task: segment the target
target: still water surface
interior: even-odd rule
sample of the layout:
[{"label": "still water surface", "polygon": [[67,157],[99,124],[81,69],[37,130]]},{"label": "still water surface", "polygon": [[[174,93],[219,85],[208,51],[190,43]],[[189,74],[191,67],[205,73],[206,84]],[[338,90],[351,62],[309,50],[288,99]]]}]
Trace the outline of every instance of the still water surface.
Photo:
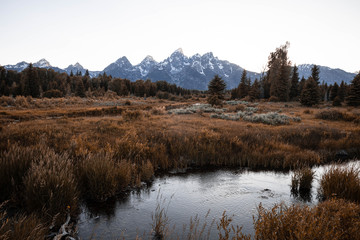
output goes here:
[{"label": "still water surface", "polygon": [[[170,226],[176,226],[175,233],[181,234],[184,224],[189,224],[190,218],[197,215],[203,220],[209,209],[211,210],[207,220],[210,224],[212,219],[218,220],[224,211],[233,216],[233,223],[243,227],[243,233],[253,233],[253,218],[257,213],[257,207],[260,203],[266,208],[271,207],[276,203],[284,202],[288,205],[294,203],[313,205],[317,204],[316,193],[318,186],[318,180],[323,172],[325,167],[314,168],[315,174],[311,195],[311,199],[304,200],[291,194],[290,187],[292,172],[285,173],[269,171],[263,171],[257,172],[244,170],[240,171],[222,170],[169,175],[156,178],[151,185],[141,190],[130,192],[126,197],[95,206],[88,205],[83,207],[78,226],[81,239],[118,239],[121,235],[128,239],[134,239],[136,235],[148,235],[151,231],[152,216],[158,203],[159,192],[165,202],[164,207],[168,207],[167,215],[170,220]],[[216,223],[212,232],[216,235]]]}]

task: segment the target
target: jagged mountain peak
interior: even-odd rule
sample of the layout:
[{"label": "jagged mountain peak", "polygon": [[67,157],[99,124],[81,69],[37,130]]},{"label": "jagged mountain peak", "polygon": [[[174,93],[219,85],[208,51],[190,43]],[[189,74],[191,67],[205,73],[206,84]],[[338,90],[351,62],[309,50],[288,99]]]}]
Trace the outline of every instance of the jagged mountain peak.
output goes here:
[{"label": "jagged mountain peak", "polygon": [[175,50],[173,54],[176,53],[178,53],[184,55],[183,50],[182,48],[177,48],[179,49]]},{"label": "jagged mountain peak", "polygon": [[120,58],[115,62],[117,65],[126,66],[132,66],[132,65],[129,60],[128,60],[126,56],[124,56]]},{"label": "jagged mountain peak", "polygon": [[83,69],[83,66],[78,62],[76,62],[73,66],[76,68]]},{"label": "jagged mountain peak", "polygon": [[144,63],[156,63],[156,62],[152,56],[148,55],[143,59],[142,63],[141,61],[142,65]]},{"label": "jagged mountain peak", "polygon": [[41,59],[37,62],[33,64],[33,66],[43,68],[47,68],[51,67],[50,63],[45,59],[43,58]]},{"label": "jagged mountain peak", "polygon": [[208,52],[204,54],[203,55],[202,57],[210,58],[214,58],[214,56],[212,52]]},{"label": "jagged mountain peak", "polygon": [[[196,54],[190,57],[185,56],[182,49],[180,47],[167,58],[160,62],[156,62],[151,56],[146,56],[142,62],[134,66],[130,62],[125,56],[118,59],[105,68],[102,72],[115,77],[125,78],[134,81],[141,79],[150,79],[153,81],[163,80],[181,87],[191,89],[206,90],[210,80],[217,74],[225,80],[228,89],[234,88],[238,86],[242,73],[244,69],[237,65],[228,61],[218,59],[212,52],[208,52],[202,55]],[[324,81],[328,84],[332,84],[336,82],[340,84],[342,80],[349,84],[356,74],[346,72],[340,69],[334,69],[327,67],[318,65],[320,69],[320,82]],[[52,69],[59,72],[75,73],[79,70],[83,75],[86,70],[78,63],[71,65],[66,69],[62,69],[51,66],[49,62],[44,59],[42,59],[33,65],[38,64],[40,68]],[[311,73],[312,64],[298,64],[299,76],[307,78]],[[29,65],[27,62],[20,62],[15,65],[5,65],[4,67],[9,70],[22,71]],[[253,81],[260,78],[260,74],[255,72],[247,71],[248,76]],[[96,77],[101,71],[89,71],[90,77]]]},{"label": "jagged mountain peak", "polygon": [[80,71],[84,70],[84,68],[80,63],[76,62],[73,66],[72,64],[68,66],[68,67],[64,70],[69,71],[73,70],[74,73],[74,70]]}]

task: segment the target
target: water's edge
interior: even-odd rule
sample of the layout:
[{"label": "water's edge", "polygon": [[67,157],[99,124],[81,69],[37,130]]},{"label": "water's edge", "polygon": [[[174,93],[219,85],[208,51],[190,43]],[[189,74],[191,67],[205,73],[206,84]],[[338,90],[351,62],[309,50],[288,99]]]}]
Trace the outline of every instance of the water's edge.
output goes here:
[{"label": "water's edge", "polygon": [[[79,235],[81,239],[117,239],[121,237],[128,239],[133,239],[138,235],[149,235],[151,231],[152,216],[159,202],[166,209],[171,227],[175,226],[174,233],[181,233],[184,225],[189,225],[190,218],[197,216],[204,219],[210,209],[209,215],[206,221],[210,223],[213,219],[218,220],[224,211],[233,216],[233,224],[243,226],[243,233],[253,233],[253,218],[257,213],[257,208],[260,203],[265,207],[271,207],[275,204],[283,202],[288,205],[295,203],[314,205],[318,203],[316,192],[319,185],[318,181],[326,166],[314,167],[315,177],[313,181],[310,199],[302,199],[291,194],[290,187],[292,172],[254,171],[240,169],[232,170],[191,171],[186,173],[166,174],[156,177],[152,183],[140,189],[130,191],[124,196],[99,204],[83,204],[78,223]],[[216,234],[216,225],[213,233]]]}]

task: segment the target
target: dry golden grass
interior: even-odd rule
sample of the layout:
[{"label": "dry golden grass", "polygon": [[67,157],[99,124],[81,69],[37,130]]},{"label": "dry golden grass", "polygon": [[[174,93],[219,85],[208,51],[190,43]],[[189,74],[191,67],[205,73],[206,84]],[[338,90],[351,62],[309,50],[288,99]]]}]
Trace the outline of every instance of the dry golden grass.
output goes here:
[{"label": "dry golden grass", "polygon": [[220,219],[218,223],[217,221],[218,239],[221,240],[230,240],[228,239],[237,240],[251,240],[251,236],[242,233],[242,227],[232,225],[231,222],[233,221],[231,216],[230,218],[226,213],[226,211],[224,211],[221,218]]},{"label": "dry golden grass", "polygon": [[83,159],[82,159],[78,165],[77,172],[77,176],[79,180],[79,185],[80,185],[84,195],[90,199],[97,201],[104,201],[113,196],[122,188],[126,187],[130,184],[131,176],[131,164],[123,159],[120,163],[115,162],[113,156],[109,153],[101,152],[99,153],[89,154]]},{"label": "dry golden grass", "polygon": [[15,200],[22,198],[17,194],[23,192],[24,185],[23,184],[23,178],[31,166],[37,151],[34,147],[20,147],[17,145],[12,145],[5,151],[0,153],[0,202],[12,198]]},{"label": "dry golden grass", "polygon": [[[121,98],[108,96],[104,98],[85,99],[75,98],[43,99],[20,98],[16,99],[0,97],[0,166],[1,200],[11,199],[30,211],[43,211],[52,216],[58,213],[64,213],[67,205],[71,205],[71,210],[76,211],[79,195],[99,201],[107,199],[128,186],[139,186],[142,181],[148,181],[156,171],[174,168],[199,167],[249,167],[255,169],[294,169],[313,166],[336,160],[336,153],[341,150],[347,151],[349,158],[360,157],[360,126],[355,121],[331,121],[315,118],[325,109],[305,108],[296,103],[273,103],[261,102],[257,105],[258,111],[263,113],[278,111],[285,115],[301,117],[301,122],[292,122],[288,125],[280,126],[271,126],[263,124],[210,118],[210,113],[200,112],[189,115],[169,115],[166,110],[195,104],[194,99],[179,103],[171,101],[134,98]],[[336,107],[336,110],[351,115],[359,115],[359,110],[355,108],[345,109]],[[229,112],[244,109],[244,105],[228,106]]]},{"label": "dry golden grass", "polygon": [[310,239],[336,239],[347,240],[360,239],[360,234],[358,230],[360,226],[360,207],[359,205],[341,200],[329,200],[318,205],[312,208],[307,206],[294,205],[287,207],[282,204],[274,206],[273,208],[268,210],[260,206],[258,210],[259,215],[255,223],[255,239],[269,240],[280,239],[297,239],[301,240]]},{"label": "dry golden grass", "polygon": [[59,213],[65,214],[69,208],[74,215],[78,208],[78,197],[79,197],[77,184],[73,172],[74,170],[72,161],[69,159],[67,154],[57,154],[52,150],[49,149],[36,158],[35,158],[30,169],[24,177],[24,199],[26,207],[29,211],[39,212],[43,212],[42,215],[48,218],[51,218]]},{"label": "dry golden grass", "polygon": [[312,183],[314,175],[314,173],[312,169],[308,167],[305,167],[294,171],[291,181],[291,192],[296,195],[301,194],[299,195],[309,194],[312,187]]},{"label": "dry golden grass", "polygon": [[360,203],[360,168],[353,166],[347,167],[334,165],[329,168],[322,176],[320,180],[319,197],[323,200],[330,199],[335,197],[337,198],[341,198],[359,203]]},{"label": "dry golden grass", "polygon": [[47,228],[42,222],[40,218],[33,214],[29,215],[19,215],[11,218],[7,218],[5,214],[0,214],[0,240],[18,240],[20,239],[27,240],[44,239],[44,237],[47,233]]}]

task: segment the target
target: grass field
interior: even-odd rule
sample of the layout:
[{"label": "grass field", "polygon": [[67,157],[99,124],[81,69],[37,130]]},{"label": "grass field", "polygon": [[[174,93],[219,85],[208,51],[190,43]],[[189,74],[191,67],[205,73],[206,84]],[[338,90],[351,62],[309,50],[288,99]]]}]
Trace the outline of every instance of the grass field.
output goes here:
[{"label": "grass field", "polygon": [[[155,173],[177,168],[246,167],[254,169],[274,169],[279,170],[300,169],[334,161],[358,158],[360,154],[360,108],[334,107],[324,104],[314,108],[305,108],[296,102],[280,103],[260,102],[256,103],[240,102],[230,102],[217,109],[206,106],[205,98],[193,98],[176,102],[164,100],[129,97],[123,98],[82,99],[78,98],[48,99],[35,99],[20,97],[15,98],[0,97],[0,187],[0,201],[10,200],[5,204],[17,207],[23,215],[15,216],[29,225],[42,228],[48,225],[60,226],[68,214],[75,218],[78,213],[79,202],[83,199],[90,199],[94,201],[103,201],[130,187],[140,186],[142,182],[150,181]],[[29,216],[29,223],[24,220],[24,216]],[[8,225],[3,225],[2,229],[8,229]]]}]

